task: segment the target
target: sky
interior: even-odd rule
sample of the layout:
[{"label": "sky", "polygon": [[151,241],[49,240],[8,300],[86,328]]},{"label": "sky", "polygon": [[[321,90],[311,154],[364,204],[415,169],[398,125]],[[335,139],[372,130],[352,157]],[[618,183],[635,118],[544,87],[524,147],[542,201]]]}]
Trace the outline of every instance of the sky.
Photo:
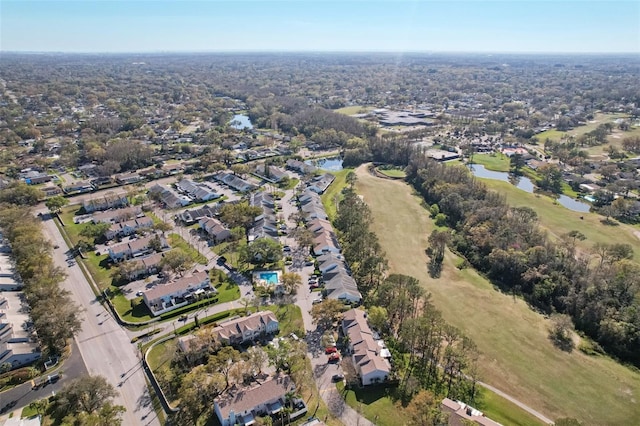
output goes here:
[{"label": "sky", "polygon": [[233,0],[144,0],[138,1],[102,0],[62,1],[0,0],[0,51],[63,52],[188,52],[278,51],[486,52],[559,53],[640,53],[640,1],[550,0],[520,0],[498,1],[470,0],[341,0]]}]

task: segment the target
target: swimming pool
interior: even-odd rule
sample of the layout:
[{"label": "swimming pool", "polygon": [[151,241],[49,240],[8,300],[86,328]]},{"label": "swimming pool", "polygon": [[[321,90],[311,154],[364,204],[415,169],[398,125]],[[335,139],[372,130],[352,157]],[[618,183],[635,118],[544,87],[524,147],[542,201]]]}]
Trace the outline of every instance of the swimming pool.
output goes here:
[{"label": "swimming pool", "polygon": [[277,285],[279,281],[278,272],[272,271],[266,271],[268,272],[263,272],[259,273],[259,279],[264,280],[267,284],[272,285]]}]

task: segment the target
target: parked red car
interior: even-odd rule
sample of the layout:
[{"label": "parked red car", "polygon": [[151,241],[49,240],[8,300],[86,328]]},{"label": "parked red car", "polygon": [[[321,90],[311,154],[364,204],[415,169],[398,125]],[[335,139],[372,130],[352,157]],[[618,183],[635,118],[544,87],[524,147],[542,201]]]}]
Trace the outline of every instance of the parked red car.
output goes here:
[{"label": "parked red car", "polygon": [[332,353],[329,357],[329,362],[338,362],[340,359],[340,355],[337,353]]},{"label": "parked red car", "polygon": [[337,348],[334,346],[328,346],[330,347],[326,347],[325,352],[326,354],[330,354],[335,353],[337,352]]}]

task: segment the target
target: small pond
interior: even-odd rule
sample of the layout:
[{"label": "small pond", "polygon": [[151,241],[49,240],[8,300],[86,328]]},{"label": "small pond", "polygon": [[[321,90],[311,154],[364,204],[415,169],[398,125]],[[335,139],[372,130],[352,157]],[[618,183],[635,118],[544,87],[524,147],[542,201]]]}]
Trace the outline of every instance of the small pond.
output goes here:
[{"label": "small pond", "polygon": [[[504,181],[509,182],[518,188],[527,192],[532,193],[534,192],[535,184],[528,178],[523,176],[519,177],[512,177],[507,173],[488,170],[482,165],[474,164],[469,167],[473,175],[477,177]],[[590,211],[590,205],[586,203],[579,201],[565,195],[560,195],[556,202],[571,210],[585,213]]]},{"label": "small pond", "polygon": [[249,117],[243,114],[237,114],[233,116],[233,117],[230,121],[230,125],[231,127],[239,130],[246,129],[253,129],[253,126],[251,122]]},{"label": "small pond", "polygon": [[342,158],[338,157],[330,157],[332,158],[327,158],[310,160],[306,160],[305,163],[312,165],[320,169],[328,171],[339,171],[343,169],[343,162]]}]

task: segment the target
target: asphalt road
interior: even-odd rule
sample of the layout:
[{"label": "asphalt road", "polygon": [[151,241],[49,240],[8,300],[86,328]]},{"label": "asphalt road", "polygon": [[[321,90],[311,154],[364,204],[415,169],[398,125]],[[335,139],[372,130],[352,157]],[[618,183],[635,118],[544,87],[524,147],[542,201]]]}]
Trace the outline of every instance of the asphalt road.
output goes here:
[{"label": "asphalt road", "polygon": [[0,417],[0,423],[12,412],[16,412],[13,417],[19,417],[22,408],[28,406],[31,402],[51,396],[59,391],[66,384],[72,380],[88,373],[87,369],[80,353],[77,345],[74,340],[71,347],[71,353],[68,359],[62,364],[54,367],[36,380],[41,380],[46,379],[47,375],[57,372],[60,374],[60,378],[54,383],[41,385],[38,389],[33,389],[30,381],[1,393],[0,394],[0,411],[3,411],[3,417]]},{"label": "asphalt road", "polygon": [[[54,250],[53,257],[56,265],[66,270],[68,277],[62,284],[63,288],[71,292],[73,298],[83,309],[80,313],[82,329],[75,338],[79,351],[90,375],[103,375],[115,388],[119,392],[114,402],[127,408],[122,417],[124,425],[161,425],[152,407],[146,383],[139,352],[136,346],[131,344],[129,335],[114,319],[109,313],[97,300],[90,286],[77,263],[68,267],[66,260],[65,242],[52,219],[44,219],[43,224],[43,236],[61,248]],[[49,218],[47,214],[42,218]]]}]

